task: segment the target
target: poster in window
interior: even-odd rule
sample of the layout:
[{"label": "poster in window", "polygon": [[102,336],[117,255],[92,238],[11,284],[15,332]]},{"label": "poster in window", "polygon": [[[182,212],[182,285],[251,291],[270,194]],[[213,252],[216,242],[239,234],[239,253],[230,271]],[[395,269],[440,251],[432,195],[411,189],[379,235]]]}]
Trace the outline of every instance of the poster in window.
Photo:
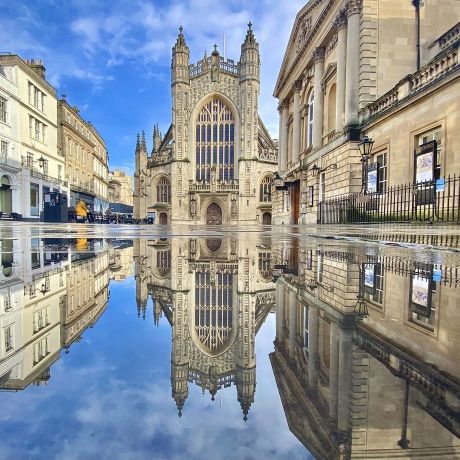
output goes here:
[{"label": "poster in window", "polygon": [[431,295],[433,288],[433,281],[431,281],[432,275],[428,274],[424,276],[418,275],[413,275],[411,279],[410,302],[410,310],[413,312],[428,318],[431,316],[431,302],[432,300]]},{"label": "poster in window", "polygon": [[313,207],[314,203],[314,186],[309,186],[308,191],[308,203],[309,207]]},{"label": "poster in window", "polygon": [[419,146],[415,151],[415,182],[419,183],[422,182],[432,181],[434,178],[434,170],[436,163],[436,141],[431,141],[426,143]]},{"label": "poster in window", "polygon": [[378,190],[378,163],[374,163],[368,166],[367,179],[367,189],[368,193],[376,193]]},{"label": "poster in window", "polygon": [[364,269],[364,284],[365,286],[370,288],[374,288],[375,282],[375,266],[372,264],[365,264]]}]

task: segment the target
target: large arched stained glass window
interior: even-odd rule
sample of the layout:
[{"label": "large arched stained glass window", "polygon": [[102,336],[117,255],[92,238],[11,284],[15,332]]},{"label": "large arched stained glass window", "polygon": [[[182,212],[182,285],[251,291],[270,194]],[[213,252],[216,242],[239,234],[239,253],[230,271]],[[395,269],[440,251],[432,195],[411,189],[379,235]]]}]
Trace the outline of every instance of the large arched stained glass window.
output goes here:
[{"label": "large arched stained glass window", "polygon": [[235,157],[234,146],[234,117],[229,107],[217,98],[213,98],[203,106],[197,118],[196,125],[196,181],[210,181],[213,169],[218,180],[232,180],[234,177],[234,161]]}]

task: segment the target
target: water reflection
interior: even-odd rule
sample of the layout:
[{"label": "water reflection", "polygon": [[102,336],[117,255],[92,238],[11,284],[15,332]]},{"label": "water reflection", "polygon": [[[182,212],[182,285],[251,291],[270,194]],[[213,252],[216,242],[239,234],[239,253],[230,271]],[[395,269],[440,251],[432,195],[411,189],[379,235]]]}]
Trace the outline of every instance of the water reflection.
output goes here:
[{"label": "water reflection", "polygon": [[163,315],[169,323],[172,330],[171,375],[172,396],[175,401],[180,417],[189,394],[188,387],[189,382],[201,387],[203,393],[207,391],[213,402],[219,389],[235,384],[237,388],[237,396],[245,422],[254,399],[256,383],[255,337],[269,312],[275,308],[275,292],[270,270],[270,248],[250,238],[240,240],[215,238],[172,240],[158,238],[150,240],[138,240],[134,243],[137,313],[145,319],[148,297],[152,297],[154,321],[157,325]]},{"label": "water reflection", "polygon": [[400,257],[301,247],[290,244],[277,248],[275,264],[277,311],[275,350],[270,357],[289,427],[296,436],[317,459],[352,458],[402,458],[404,449],[411,458],[456,458],[460,455],[459,424],[460,392],[460,366],[457,354],[459,348],[458,271],[456,267],[404,259]]},{"label": "water reflection", "polygon": [[[40,388],[40,398],[49,395],[48,404],[59,404],[71,386],[76,408],[87,405],[85,414],[97,412],[99,400],[108,401],[104,409],[112,411],[114,396],[106,397],[113,383],[124,420],[143,414],[140,408],[148,405],[149,415],[140,418],[136,430],[127,430],[123,453],[111,450],[111,458],[129,455],[141,445],[138,458],[152,458],[152,438],[142,437],[139,428],[159,414],[162,434],[161,458],[167,458],[180,437],[185,447],[193,439],[206,439],[211,424],[216,432],[217,442],[210,451],[196,448],[187,458],[309,458],[334,459],[402,458],[460,458],[459,257],[456,253],[396,250],[392,246],[360,245],[348,242],[300,239],[300,235],[273,237],[271,234],[252,233],[227,237],[163,237],[132,239],[95,238],[81,230],[67,237],[46,238],[39,230],[22,235],[0,234],[0,390],[24,390],[11,400],[10,393],[0,395],[2,402],[13,401],[5,421],[30,394],[37,401],[39,394],[31,393],[31,386],[44,386],[55,378],[60,362],[67,376],[70,372],[68,350],[81,346],[89,326],[100,332],[99,342],[85,342],[103,357],[99,379],[57,379],[57,388]],[[35,439],[24,426],[39,413],[29,412],[29,420],[18,413],[19,429],[9,437],[18,444],[24,435]],[[104,432],[112,439],[115,428],[107,429],[105,414],[82,440],[89,443],[94,433]],[[220,423],[210,408],[220,401],[219,410],[226,415]],[[130,404],[122,393],[126,386],[136,403]],[[106,445],[108,438],[96,433],[97,445]],[[145,391],[150,379],[155,380],[155,391]],[[276,315],[273,329],[261,330]],[[98,320],[111,314],[111,324]],[[16,458],[35,457],[17,452]],[[109,283],[118,295],[109,295]],[[223,394],[230,396],[222,407]]]}]

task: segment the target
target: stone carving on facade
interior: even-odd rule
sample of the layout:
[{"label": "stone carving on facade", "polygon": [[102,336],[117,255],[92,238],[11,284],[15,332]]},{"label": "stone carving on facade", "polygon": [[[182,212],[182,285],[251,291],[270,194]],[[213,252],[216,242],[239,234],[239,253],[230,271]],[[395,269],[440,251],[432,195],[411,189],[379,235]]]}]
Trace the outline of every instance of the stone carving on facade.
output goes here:
[{"label": "stone carving on facade", "polygon": [[310,33],[312,26],[312,19],[310,15],[309,17],[307,17],[303,18],[300,24],[296,42],[296,52],[298,55],[303,48],[306,43],[308,37]]},{"label": "stone carving on facade", "polygon": [[315,63],[321,61],[323,61],[325,58],[325,48],[321,46],[314,49],[312,57]]},{"label": "stone carving on facade", "polygon": [[347,17],[346,10],[343,10],[339,12],[339,13],[336,17],[333,22],[333,26],[338,30],[347,27]]},{"label": "stone carving on facade", "polygon": [[362,0],[349,0],[349,1],[346,6],[346,13],[348,17],[354,14],[359,14],[361,10],[362,2]]}]

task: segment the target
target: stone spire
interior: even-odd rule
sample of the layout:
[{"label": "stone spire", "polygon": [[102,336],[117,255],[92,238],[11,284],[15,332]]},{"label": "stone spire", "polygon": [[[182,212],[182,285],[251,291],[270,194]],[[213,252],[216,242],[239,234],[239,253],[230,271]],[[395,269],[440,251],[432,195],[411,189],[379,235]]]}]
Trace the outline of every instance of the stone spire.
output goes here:
[{"label": "stone spire", "polygon": [[240,81],[251,80],[255,80],[259,81],[260,69],[260,64],[259,45],[255,38],[252,28],[252,23],[248,22],[248,28],[245,40],[241,46],[240,67],[239,73],[240,77]]},{"label": "stone spire", "polygon": [[135,153],[138,154],[140,151],[140,137],[138,132],[137,134],[136,145],[135,149]]},{"label": "stone spire", "polygon": [[159,126],[157,123],[155,126],[154,124],[153,139],[153,153],[157,153],[159,150],[161,142],[161,136]]},{"label": "stone spire", "polygon": [[211,54],[211,81],[215,82],[219,81],[220,67],[220,55],[218,49],[217,51],[217,46],[215,43],[213,52]]},{"label": "stone spire", "polygon": [[180,26],[178,35],[175,46],[172,49],[171,76],[172,80],[172,84],[179,83],[189,83],[189,64],[190,52],[185,40],[183,33],[183,28],[184,27]]},{"label": "stone spire", "polygon": [[145,153],[147,150],[145,135],[145,131],[143,130],[142,130],[142,135],[140,145],[141,148]]}]

